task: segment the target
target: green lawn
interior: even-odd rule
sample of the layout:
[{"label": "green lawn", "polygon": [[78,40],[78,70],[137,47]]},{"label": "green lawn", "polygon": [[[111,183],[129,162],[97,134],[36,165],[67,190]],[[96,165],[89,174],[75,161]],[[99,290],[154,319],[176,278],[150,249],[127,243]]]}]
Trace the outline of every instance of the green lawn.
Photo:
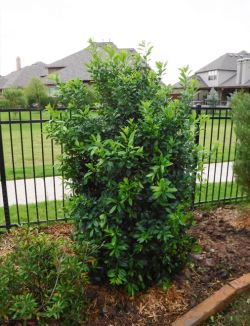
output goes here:
[{"label": "green lawn", "polygon": [[238,298],[233,301],[223,312],[217,314],[217,315],[210,317],[209,321],[202,325],[207,326],[250,326],[250,292],[246,292],[248,293],[243,294]]},{"label": "green lawn", "polygon": [[[210,162],[234,161],[235,157],[235,151],[236,137],[234,132],[234,128],[232,124],[232,119],[224,120],[226,119],[218,120],[213,120],[211,119],[207,122],[203,122],[200,127],[200,137],[199,142],[201,146],[203,146],[208,153],[212,151],[210,158]],[[209,163],[209,158],[205,158],[205,163]],[[225,113],[222,114],[225,115]]]},{"label": "green lawn", "polygon": [[[16,224],[32,222],[52,220],[61,219],[65,217],[64,212],[67,208],[70,202],[66,201],[52,201],[47,201],[47,209],[45,202],[38,203],[37,208],[35,204],[31,204],[26,207],[26,205],[18,205],[18,209],[16,205],[14,205],[9,207],[10,211],[11,224]],[[4,216],[4,212],[2,207],[0,207],[0,226],[5,224]],[[18,211],[19,213],[19,219],[18,216]]]},{"label": "green lawn", "polygon": [[222,200],[225,198],[229,199],[230,198],[234,198],[232,201],[237,199],[234,199],[243,195],[238,185],[234,182],[224,182],[220,184],[221,183],[208,183],[208,184],[204,182],[201,186],[198,183],[196,186],[195,203],[202,202],[206,202],[213,201]]},{"label": "green lawn", "polygon": [[[60,146],[53,144],[50,139],[48,139],[45,131],[47,123],[26,123],[20,124],[19,122],[14,124],[2,124],[2,131],[4,150],[4,154],[6,170],[6,176],[8,180],[12,180],[15,172],[16,179],[23,179],[24,177],[28,178],[46,176],[58,175],[60,173],[58,170],[58,157],[61,152]],[[21,113],[21,120],[29,120],[31,115],[27,112]],[[34,120],[40,120],[40,112],[32,112],[31,117]],[[6,113],[0,113],[2,122],[9,119],[9,115]],[[11,113],[11,119],[19,121],[20,116],[17,111],[17,114]],[[42,119],[48,119],[48,113],[42,113]],[[32,137],[33,139],[33,146],[32,143]]]}]

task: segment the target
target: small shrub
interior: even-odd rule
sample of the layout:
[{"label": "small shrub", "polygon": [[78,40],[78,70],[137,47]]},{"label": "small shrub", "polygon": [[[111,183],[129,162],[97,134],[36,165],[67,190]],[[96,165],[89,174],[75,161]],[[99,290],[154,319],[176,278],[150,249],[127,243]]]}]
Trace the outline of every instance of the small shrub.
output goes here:
[{"label": "small shrub", "polygon": [[9,101],[2,96],[0,96],[0,109],[4,109],[9,108]]},{"label": "small shrub", "polygon": [[73,210],[70,215],[74,218],[78,239],[90,240],[99,247],[96,269],[91,274],[94,280],[104,282],[108,280],[112,285],[125,286],[130,295],[153,284],[169,285],[169,278],[185,264],[193,247],[193,240],[186,232],[191,222],[191,215],[186,211],[190,205],[193,192],[196,148],[194,140],[195,118],[191,114],[190,105],[195,87],[194,82],[188,83],[188,68],[182,69],[180,79],[185,89],[180,100],[172,100],[169,94],[170,88],[165,86],[160,79],[166,68],[163,63],[157,63],[157,72],[153,71],[148,65],[151,48],[140,54],[117,50],[109,46],[99,50],[92,43],[92,58],[89,69],[97,95],[97,102],[94,108],[85,101],[88,91],[85,85],[69,87],[59,83],[59,92],[61,99],[69,109],[63,113],[50,110],[53,117],[49,130],[50,136],[65,147],[62,159],[62,168],[75,193]]},{"label": "small shrub", "polygon": [[8,108],[24,108],[27,106],[27,102],[25,96],[24,97],[24,92],[22,88],[16,88],[12,87],[14,88],[5,89],[3,92],[3,99],[5,100]]},{"label": "small shrub", "polygon": [[85,310],[87,303],[85,292],[85,287],[88,282],[87,271],[88,273],[87,257],[88,251],[86,246],[74,243],[61,239],[55,239],[48,235],[35,231],[23,230],[16,235],[15,244],[13,251],[0,259],[0,323],[15,320],[20,320],[24,321],[33,320],[48,323],[54,319],[60,321],[60,325],[74,325],[78,322],[83,319]]},{"label": "small shrub", "polygon": [[211,89],[207,96],[207,104],[212,107],[217,107],[215,106],[219,104],[219,96],[217,91],[213,88],[211,88]]},{"label": "small shrub", "polygon": [[40,107],[42,107],[46,106],[49,102],[48,92],[46,87],[40,79],[36,78],[32,78],[32,79],[25,89],[24,88],[24,93],[26,98],[29,105],[30,106],[37,105]]},{"label": "small shrub", "polygon": [[233,118],[237,140],[237,146],[236,159],[234,165],[234,171],[236,175],[237,180],[244,190],[250,195],[250,94],[241,92],[235,94],[232,98],[232,108]]}]

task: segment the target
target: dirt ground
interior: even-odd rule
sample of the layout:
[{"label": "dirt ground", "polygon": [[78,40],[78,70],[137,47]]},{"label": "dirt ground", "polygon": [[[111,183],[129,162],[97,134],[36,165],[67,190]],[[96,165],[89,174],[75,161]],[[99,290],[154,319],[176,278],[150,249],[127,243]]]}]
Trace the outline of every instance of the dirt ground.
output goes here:
[{"label": "dirt ground", "polygon": [[[190,230],[191,234],[195,237],[202,248],[201,254],[192,254],[191,263],[178,275],[176,275],[171,288],[166,292],[158,288],[151,288],[147,292],[139,294],[133,298],[130,298],[124,293],[108,286],[97,286],[89,285],[87,292],[90,299],[91,303],[88,309],[88,320],[81,325],[88,326],[144,326],[153,325],[158,326],[169,325],[180,316],[192,307],[196,305],[222,286],[223,284],[244,274],[250,272],[250,208],[224,206],[224,208],[220,208],[203,211],[195,211],[195,215],[196,225]],[[68,237],[73,225],[61,224],[49,227],[44,231],[58,236]],[[2,235],[0,242],[0,255],[4,255],[11,250],[11,237],[7,235]]]}]

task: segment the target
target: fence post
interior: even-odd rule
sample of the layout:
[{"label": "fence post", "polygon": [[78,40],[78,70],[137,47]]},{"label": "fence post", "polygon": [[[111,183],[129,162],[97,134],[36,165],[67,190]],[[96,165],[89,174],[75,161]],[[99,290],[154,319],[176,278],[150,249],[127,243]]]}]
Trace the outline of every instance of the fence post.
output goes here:
[{"label": "fence post", "polygon": [[[195,144],[198,145],[199,145],[200,137],[200,122],[199,118],[201,114],[201,105],[197,105],[195,109],[196,117],[197,123],[196,121],[195,139]],[[194,162],[194,172],[195,170],[194,177],[193,193],[192,204],[192,208],[194,208],[195,200],[196,186],[196,182],[197,172],[196,172],[198,161],[198,156],[196,155]]]},{"label": "fence post", "polygon": [[10,228],[11,225],[9,208],[8,199],[7,187],[6,180],[5,168],[4,157],[3,143],[2,134],[2,129],[1,120],[0,122],[0,180],[2,188],[2,192],[4,209],[5,219],[6,227],[9,228]]}]

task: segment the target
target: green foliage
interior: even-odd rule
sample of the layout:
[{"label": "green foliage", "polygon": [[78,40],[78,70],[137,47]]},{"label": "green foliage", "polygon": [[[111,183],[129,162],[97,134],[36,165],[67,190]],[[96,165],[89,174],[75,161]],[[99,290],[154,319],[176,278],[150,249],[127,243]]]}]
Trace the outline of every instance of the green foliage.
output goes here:
[{"label": "green foliage", "polygon": [[24,93],[27,99],[27,101],[30,106],[34,105],[38,105],[39,107],[43,107],[47,105],[49,103],[49,99],[47,89],[40,79],[36,78],[32,78],[32,79],[26,88],[25,87]]},{"label": "green foliage", "polygon": [[235,129],[236,136],[237,140],[237,149],[236,160],[234,166],[234,171],[236,175],[237,180],[244,190],[250,195],[250,133],[250,94],[241,92],[235,94],[232,98],[232,106],[233,118]]},{"label": "green foliage", "polygon": [[207,96],[207,104],[212,107],[216,107],[214,106],[218,105],[219,101],[219,96],[217,91],[213,88],[211,88],[211,89]]},{"label": "green foliage", "polygon": [[9,101],[5,98],[2,96],[0,96],[0,109],[7,108],[9,108]]},{"label": "green foliage", "polygon": [[22,108],[26,107],[27,103],[24,94],[23,90],[20,88],[10,88],[3,91],[2,100],[0,106],[6,108]]},{"label": "green foliage", "polygon": [[98,281],[109,281],[112,285],[125,286],[130,295],[153,284],[169,285],[169,278],[181,269],[187,260],[193,245],[193,240],[185,233],[191,222],[191,215],[185,211],[190,204],[193,191],[196,149],[194,142],[195,125],[195,117],[191,115],[190,104],[195,88],[195,82],[188,79],[188,67],[181,70],[180,79],[184,89],[180,100],[172,100],[169,94],[171,90],[160,81],[166,67],[164,63],[157,63],[157,72],[153,71],[148,64],[152,48],[147,50],[142,43],[143,54],[118,51],[109,45],[101,49],[92,44],[92,59],[88,67],[98,96],[94,107],[86,104],[87,89],[85,85],[59,85],[60,96],[69,109],[64,113],[50,109],[53,118],[50,124],[49,133],[51,137],[64,146],[64,153],[62,157],[62,167],[65,176],[70,182],[75,194],[71,215],[75,220],[77,238],[91,241],[99,247],[96,270],[92,270],[92,277]]},{"label": "green foliage", "polygon": [[95,102],[97,101],[97,94],[92,84],[85,84],[80,80],[79,79],[75,80],[70,80],[65,83],[61,83],[58,79],[57,76],[53,77],[52,75],[52,79],[54,79],[57,83],[57,85],[60,90],[56,95],[57,101],[61,106],[66,107],[64,106],[70,107],[68,108],[75,107],[82,108],[88,105],[93,108]]},{"label": "green foliage", "polygon": [[37,320],[48,323],[54,320],[60,321],[60,325],[75,325],[83,318],[87,302],[85,292],[85,288],[88,281],[87,275],[88,269],[87,261],[90,250],[87,245],[82,245],[70,242],[63,239],[55,239],[48,235],[36,231],[22,230],[16,234],[13,251],[0,259],[0,323],[15,320]]}]

